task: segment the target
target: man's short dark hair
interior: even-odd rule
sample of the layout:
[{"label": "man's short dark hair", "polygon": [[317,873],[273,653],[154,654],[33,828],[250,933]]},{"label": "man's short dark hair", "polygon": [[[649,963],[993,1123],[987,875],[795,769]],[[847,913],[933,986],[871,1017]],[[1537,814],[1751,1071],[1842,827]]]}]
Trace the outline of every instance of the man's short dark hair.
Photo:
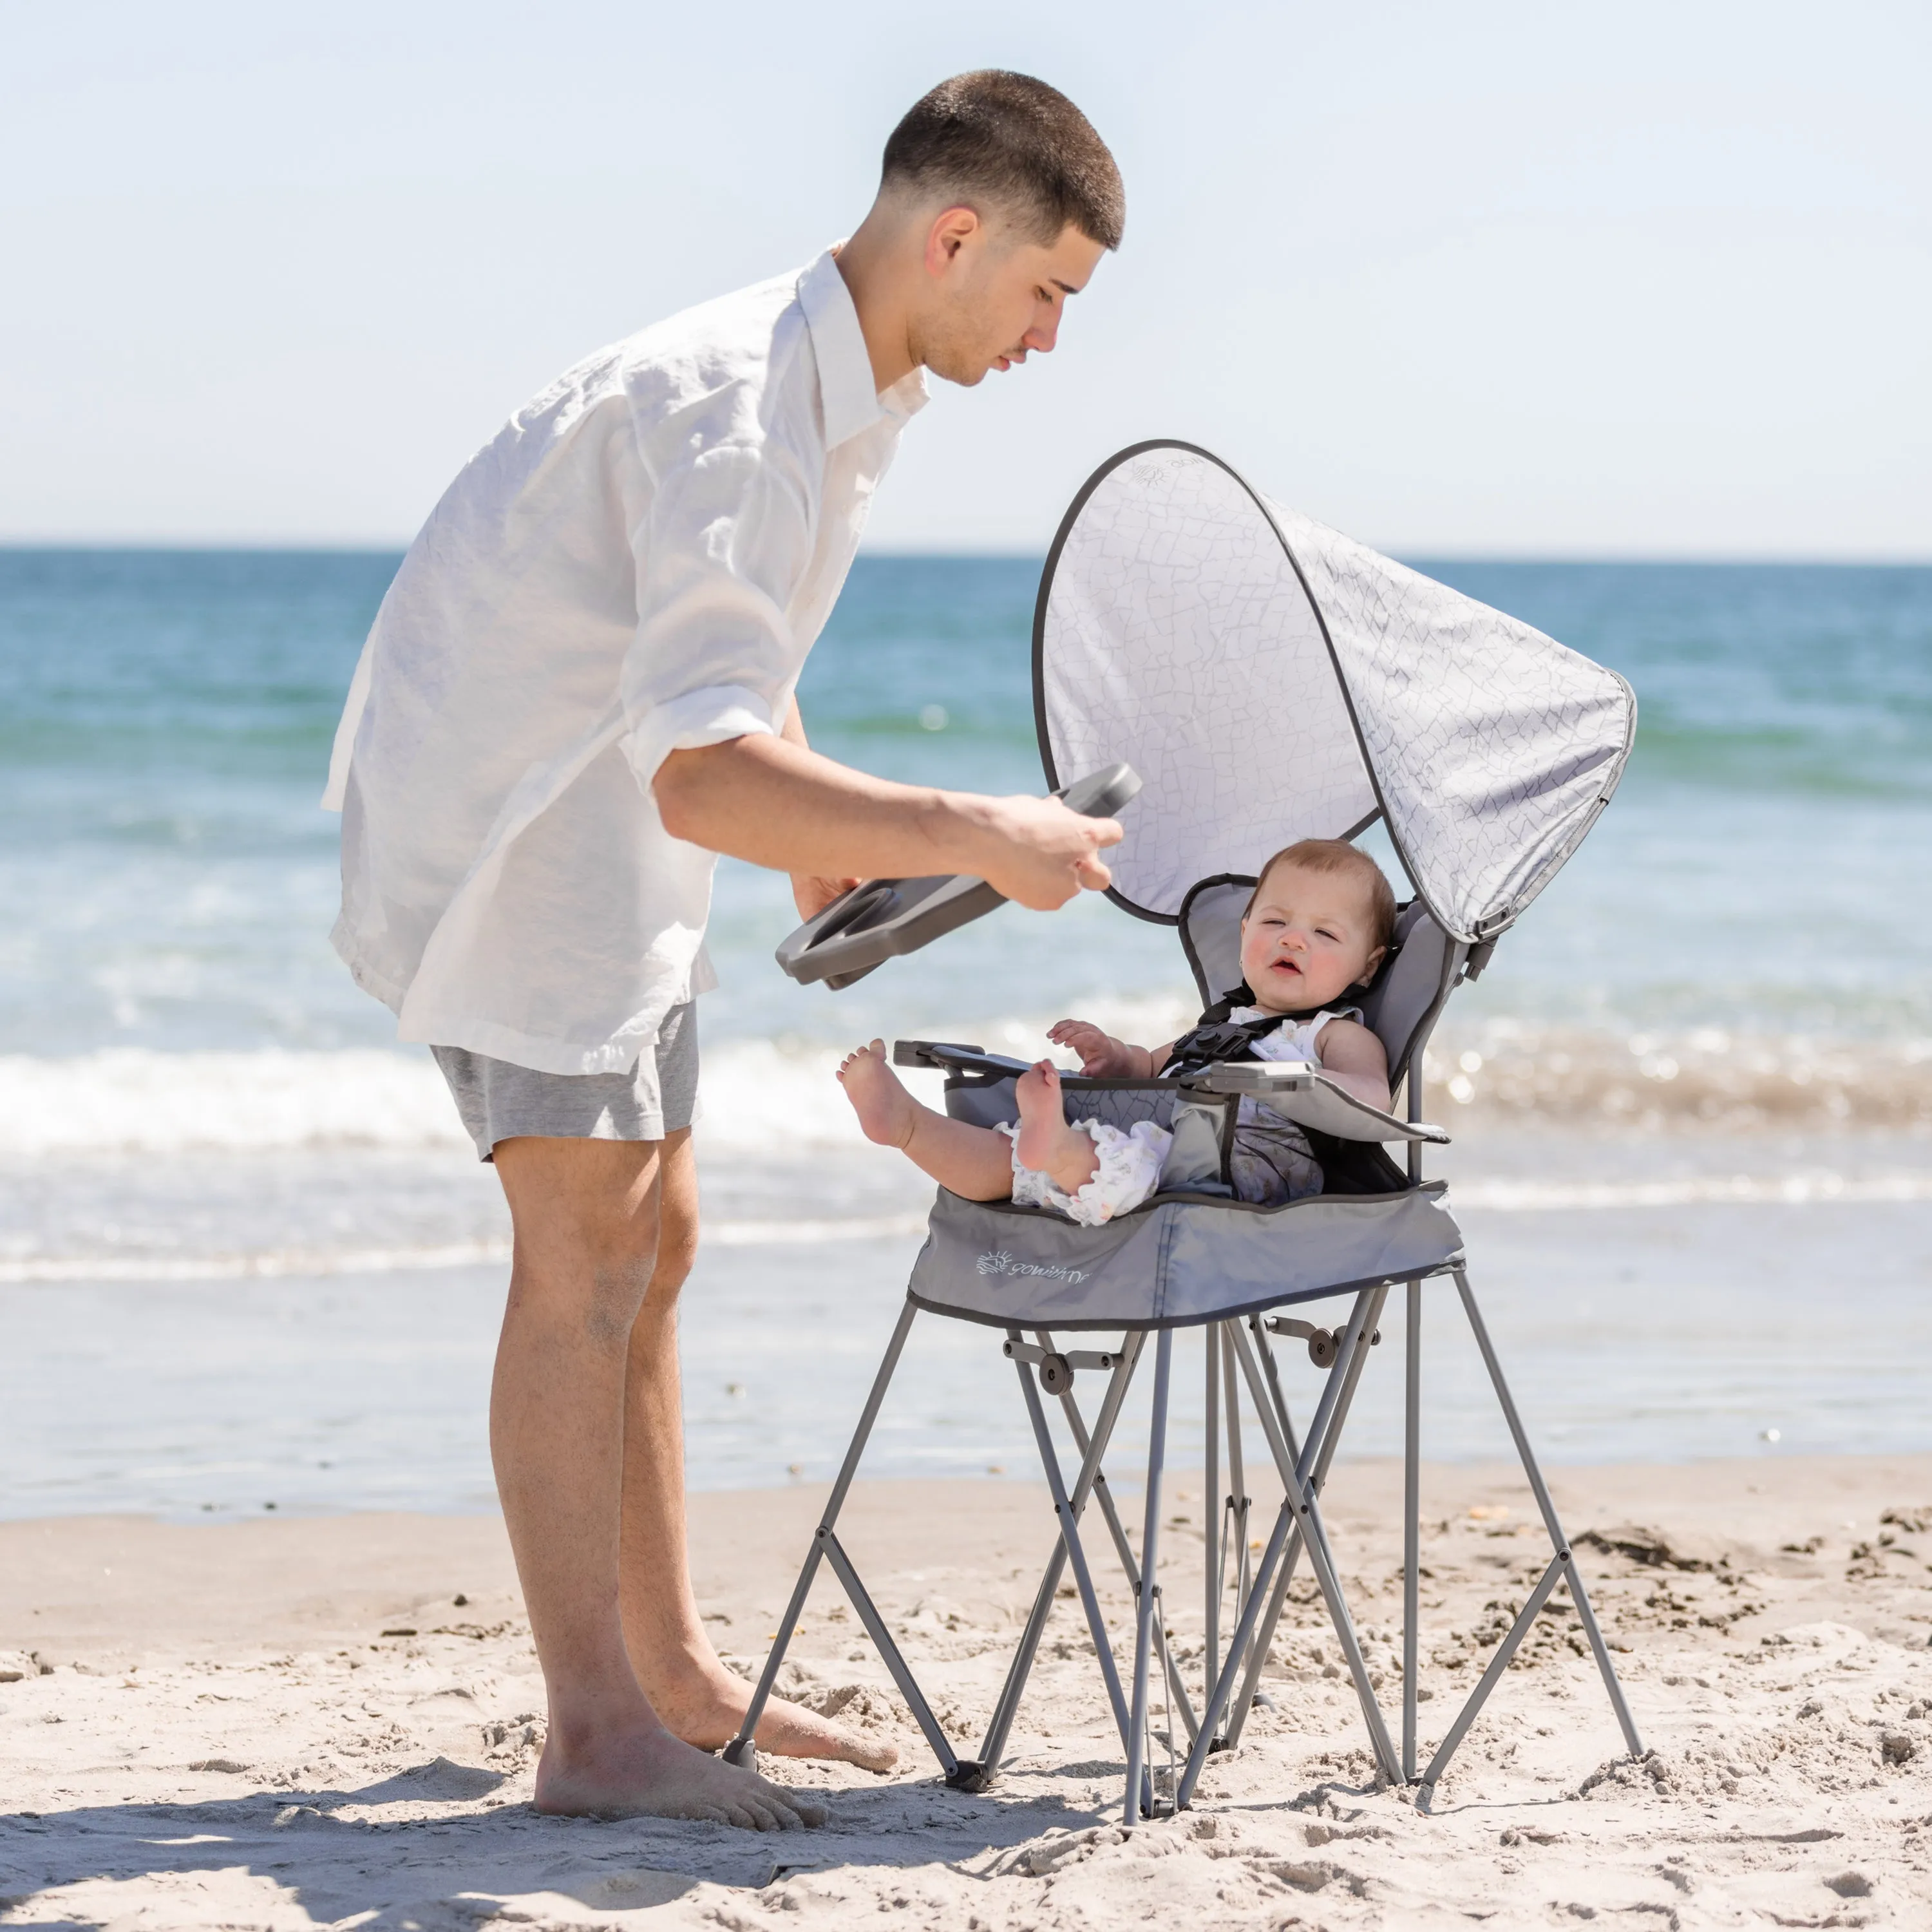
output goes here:
[{"label": "man's short dark hair", "polygon": [[1081,111],[1060,92],[1036,79],[1006,70],[986,70],[960,74],[938,85],[915,104],[894,130],[884,148],[881,189],[902,184],[923,191],[955,196],[968,206],[988,201],[1016,218],[1030,237],[1051,244],[1070,226],[1109,250],[1118,248],[1124,226],[1124,194],[1119,170],[1109,151]]}]

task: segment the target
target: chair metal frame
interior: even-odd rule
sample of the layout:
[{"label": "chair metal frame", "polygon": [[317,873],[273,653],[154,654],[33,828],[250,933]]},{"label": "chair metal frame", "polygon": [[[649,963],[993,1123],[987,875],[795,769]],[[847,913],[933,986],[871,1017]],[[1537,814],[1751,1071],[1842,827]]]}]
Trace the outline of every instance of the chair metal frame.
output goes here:
[{"label": "chair metal frame", "polygon": [[[1268,1307],[1204,1322],[1129,1326],[1112,1348],[1063,1350],[1050,1329],[1004,1322],[1003,1354],[1013,1362],[1054,1508],[1056,1538],[977,1756],[962,1757],[950,1742],[837,1533],[838,1522],[916,1316],[926,1310],[909,1291],[741,1726],[724,1755],[734,1764],[754,1762],[753,1739],[822,1561],[830,1565],[952,1788],[982,1792],[996,1778],[1066,1569],[1070,1568],[1126,1760],[1123,1822],[1160,1815],[1151,1766],[1150,1682],[1156,1663],[1168,1703],[1169,1806],[1188,1808],[1210,1754],[1238,1742],[1255,1701],[1292,1581],[1304,1553],[1356,1693],[1378,1770],[1390,1784],[1413,1785],[1425,1812],[1450,1761],[1556,1587],[1568,1588],[1630,1756],[1645,1750],[1577,1566],[1458,1252],[1425,1272],[1287,1294]],[[1424,1768],[1418,1769],[1421,1328],[1424,1281],[1444,1274],[1452,1278],[1550,1542],[1552,1558]],[[1399,1749],[1372,1683],[1319,1504],[1389,1294],[1399,1280],[1406,1288],[1402,1684]],[[1174,1329],[1180,1324],[1204,1330],[1207,1396],[1205,1635],[1200,1707],[1195,1706],[1167,1639],[1159,1581],[1161,1496]],[[1150,1334],[1155,1353],[1141,1544],[1137,1557],[1105,1476],[1103,1460]],[[1129,1684],[1123,1683],[1080,1526],[1088,1503],[1096,1502],[1135,1606]],[[1263,1432],[1284,1496],[1259,1561],[1250,1568],[1241,1388]],[[1300,1338],[1328,1371],[1305,1435],[1297,1435],[1270,1337]],[[1420,1122],[1421,1047],[1451,980],[1464,976],[1460,952],[1444,964],[1443,988],[1401,1054],[1412,1123]],[[1348,1293],[1353,1297],[1345,1322],[1332,1333],[1274,1311]],[[1079,1460],[1070,1484],[1049,1426],[1042,1394],[1057,1396]],[[1072,1393],[1076,1372],[1104,1371],[1109,1380],[1090,1425]],[[1223,1653],[1220,1632],[1234,1552],[1234,1622]],[[1421,1186],[1420,1143],[1409,1142],[1406,1179]],[[1184,1762],[1174,1763],[1175,1714],[1189,1740]],[[1231,1486],[1216,1502],[1222,1443]]]}]

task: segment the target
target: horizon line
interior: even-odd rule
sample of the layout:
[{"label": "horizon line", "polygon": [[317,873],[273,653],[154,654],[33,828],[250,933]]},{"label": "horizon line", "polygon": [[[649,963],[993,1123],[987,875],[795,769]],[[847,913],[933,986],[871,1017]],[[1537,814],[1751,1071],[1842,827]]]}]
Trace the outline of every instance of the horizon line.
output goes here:
[{"label": "horizon line", "polygon": [[[1462,564],[1534,564],[1638,567],[1918,568],[1932,567],[1932,552],[1806,553],[1796,551],[1591,550],[1572,548],[1436,546],[1394,543],[1381,547],[1390,557]],[[92,537],[17,537],[0,535],[0,555],[53,553],[136,555],[392,556],[400,558],[413,540],[289,538],[178,538]],[[856,561],[974,561],[1042,563],[1046,550],[1000,545],[929,547],[896,543],[860,548]]]}]

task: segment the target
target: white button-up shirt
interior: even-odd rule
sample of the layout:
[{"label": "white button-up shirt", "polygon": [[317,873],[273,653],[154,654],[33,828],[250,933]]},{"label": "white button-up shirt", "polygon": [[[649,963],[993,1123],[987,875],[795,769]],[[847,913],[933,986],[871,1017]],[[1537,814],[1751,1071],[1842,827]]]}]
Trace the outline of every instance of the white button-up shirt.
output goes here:
[{"label": "white button-up shirt", "polygon": [[336,739],[325,805],[342,811],[344,898],[333,940],[358,982],[398,1012],[400,1039],[463,1047],[541,1070],[577,1076],[631,1066],[670,1007],[714,983],[702,952],[716,856],[666,832],[650,787],[668,753],[782,728],[800,672],[848,573],[874,488],[926,392],[920,371],[878,394],[855,308],[830,251],[807,268],[683,313],[580,362],[518,412],[453,483],[404,560],[364,646]]}]

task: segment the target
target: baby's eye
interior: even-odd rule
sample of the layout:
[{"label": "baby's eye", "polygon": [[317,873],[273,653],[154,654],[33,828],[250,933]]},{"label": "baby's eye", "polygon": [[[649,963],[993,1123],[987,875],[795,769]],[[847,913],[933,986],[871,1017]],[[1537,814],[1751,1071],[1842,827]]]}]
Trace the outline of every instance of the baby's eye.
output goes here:
[{"label": "baby's eye", "polygon": [[1339,942],[1339,936],[1334,931],[1327,928],[1318,928],[1318,936],[1333,942]]}]

